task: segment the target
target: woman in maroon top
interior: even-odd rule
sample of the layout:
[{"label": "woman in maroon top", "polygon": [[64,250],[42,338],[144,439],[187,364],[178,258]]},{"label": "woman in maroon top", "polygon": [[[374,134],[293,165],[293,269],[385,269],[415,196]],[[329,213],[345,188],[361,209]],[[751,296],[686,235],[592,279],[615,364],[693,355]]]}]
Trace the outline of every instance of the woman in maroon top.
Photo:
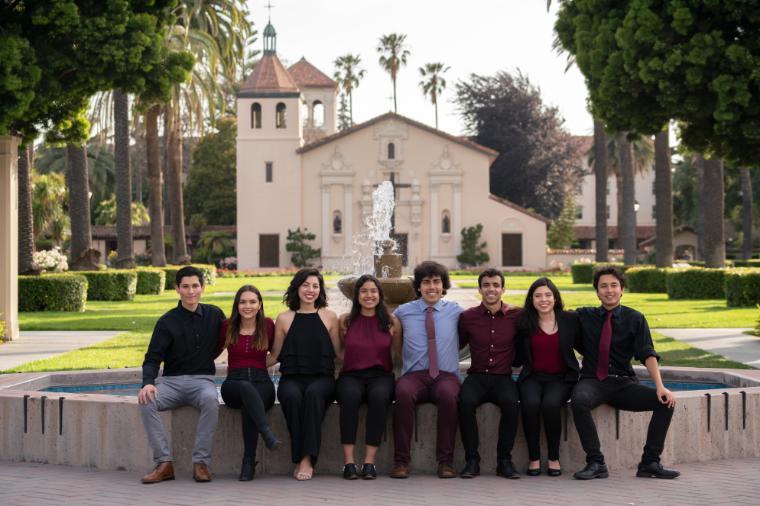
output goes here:
[{"label": "woman in maroon top", "polygon": [[266,418],[266,411],[273,406],[275,397],[274,385],[267,371],[267,358],[274,339],[274,324],[272,320],[265,317],[262,298],[258,289],[252,285],[244,285],[236,293],[230,318],[222,323],[219,340],[228,351],[228,374],[221,388],[221,395],[226,405],[232,408],[241,409],[244,452],[239,481],[251,481],[255,473],[255,459],[258,436],[260,432],[268,449],[273,449],[281,443],[273,432]]},{"label": "woman in maroon top", "polygon": [[549,278],[539,278],[530,287],[522,310],[518,318],[518,362],[522,363],[523,367],[518,379],[523,423],[529,454],[528,476],[540,475],[540,453],[539,434],[541,417],[543,417],[548,449],[548,476],[560,476],[559,447],[561,432],[561,407],[566,403],[573,385],[577,381],[579,368],[573,349],[580,334],[577,313],[565,311],[559,291]]},{"label": "woman in maroon top", "polygon": [[[340,427],[345,463],[343,477],[352,480],[361,476],[365,479],[376,479],[375,458],[387,420],[387,412],[394,395],[394,380],[391,350],[398,356],[400,349],[400,323],[388,310],[384,302],[382,289],[378,280],[372,275],[363,275],[356,281],[351,312],[340,316],[339,332],[344,353],[344,362],[336,387],[336,396],[341,408],[340,415]],[[354,455],[359,408],[363,400],[367,402],[366,437],[366,454],[362,468],[357,470]]]}]

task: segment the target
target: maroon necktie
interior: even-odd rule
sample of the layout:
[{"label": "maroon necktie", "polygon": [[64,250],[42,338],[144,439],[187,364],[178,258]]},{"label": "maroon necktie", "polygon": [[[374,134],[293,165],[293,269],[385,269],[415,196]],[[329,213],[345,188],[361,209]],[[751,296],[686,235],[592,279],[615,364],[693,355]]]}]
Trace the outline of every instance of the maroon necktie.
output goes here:
[{"label": "maroon necktie", "polygon": [[599,353],[597,365],[596,376],[598,380],[603,381],[608,375],[610,346],[611,348],[612,328],[611,320],[613,312],[609,311],[606,319],[602,327],[599,345]]},{"label": "maroon necktie", "polygon": [[438,377],[439,373],[437,352],[436,345],[436,336],[433,316],[434,308],[433,306],[428,306],[426,310],[426,320],[425,325],[427,336],[427,342],[429,362],[429,375],[434,379]]}]

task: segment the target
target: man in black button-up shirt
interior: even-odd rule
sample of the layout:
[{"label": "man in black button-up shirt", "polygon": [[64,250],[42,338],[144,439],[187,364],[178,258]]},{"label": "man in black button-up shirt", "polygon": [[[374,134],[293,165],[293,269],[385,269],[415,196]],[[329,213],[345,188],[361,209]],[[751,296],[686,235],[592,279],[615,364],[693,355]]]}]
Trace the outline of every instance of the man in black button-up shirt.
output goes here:
[{"label": "man in black button-up shirt", "polygon": [[[585,307],[577,310],[582,330],[582,337],[579,351],[584,355],[580,381],[573,390],[571,401],[574,421],[586,454],[587,467],[573,475],[578,479],[607,478],[608,472],[591,412],[596,407],[605,403],[619,409],[631,411],[653,411],[646,442],[637,473],[638,477],[675,478],[680,474],[676,471],[665,469],[659,463],[666,435],[673,413],[676,397],[663,385],[658,364],[659,357],[655,352],[649,328],[645,318],[640,312],[620,304],[625,284],[624,276],[616,267],[608,266],[595,270],[593,282],[602,306],[597,308]],[[641,385],[637,380],[631,364],[633,357],[645,365],[656,388]],[[611,329],[608,323],[609,348],[605,350],[600,345],[605,335],[605,325],[609,318]],[[599,364],[600,355],[608,354],[607,364]]]},{"label": "man in black button-up shirt", "polygon": [[[225,315],[218,307],[200,303],[203,287],[203,275],[197,268],[189,266],[178,270],[176,278],[176,290],[181,298],[177,307],[164,314],[157,322],[143,363],[143,385],[138,395],[142,418],[156,466],[152,472],[142,478],[143,483],[154,483],[174,478],[171,450],[159,412],[189,405],[200,410],[195,443],[193,451],[194,477],[196,481],[211,481],[211,475],[208,469],[219,406],[214,376],[219,330]],[[161,362],[165,364],[163,376],[156,380]]]}]

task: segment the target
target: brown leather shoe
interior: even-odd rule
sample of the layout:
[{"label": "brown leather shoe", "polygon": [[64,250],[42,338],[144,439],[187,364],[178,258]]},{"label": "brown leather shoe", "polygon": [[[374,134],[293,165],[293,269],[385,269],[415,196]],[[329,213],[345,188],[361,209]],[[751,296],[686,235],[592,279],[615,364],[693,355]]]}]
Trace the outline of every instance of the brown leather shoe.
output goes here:
[{"label": "brown leather shoe", "polygon": [[170,460],[165,462],[159,462],[157,466],[147,475],[143,476],[141,480],[143,484],[150,484],[168,480],[175,480],[173,464]]},{"label": "brown leather shoe", "polygon": [[409,468],[407,464],[400,463],[396,463],[393,468],[390,474],[391,478],[401,479],[405,479],[409,477]]},{"label": "brown leather shoe", "polygon": [[197,482],[210,482],[213,478],[213,477],[205,463],[193,463],[193,479]]},{"label": "brown leather shoe", "polygon": [[450,464],[444,463],[439,463],[437,471],[437,476],[443,479],[454,478],[458,476],[457,471]]}]

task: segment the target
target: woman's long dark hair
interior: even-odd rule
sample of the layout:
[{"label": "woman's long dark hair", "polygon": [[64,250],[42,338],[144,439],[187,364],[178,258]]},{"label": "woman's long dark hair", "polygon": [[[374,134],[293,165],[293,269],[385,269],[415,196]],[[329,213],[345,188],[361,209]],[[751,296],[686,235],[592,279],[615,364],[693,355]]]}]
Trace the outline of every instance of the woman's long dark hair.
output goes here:
[{"label": "woman's long dark hair", "polygon": [[269,346],[269,341],[266,330],[263,299],[259,290],[253,285],[248,284],[240,287],[235,296],[230,317],[226,335],[224,348],[237,344],[239,336],[241,317],[239,311],[239,305],[242,294],[246,292],[254,293],[259,298],[260,308],[255,317],[254,344],[255,349],[260,350],[267,350]]},{"label": "woman's long dark hair", "polygon": [[354,286],[351,311],[345,323],[346,328],[350,327],[351,322],[361,313],[361,305],[359,301],[359,295],[360,289],[366,282],[370,281],[374,283],[378,290],[379,301],[375,309],[381,331],[386,332],[390,331],[392,324],[388,309],[385,304],[383,291],[379,281],[374,275],[366,274],[358,278]]},{"label": "woman's long dark hair", "polygon": [[554,283],[549,278],[543,277],[533,282],[528,291],[523,308],[520,312],[517,322],[518,328],[530,335],[538,331],[539,327],[539,315],[533,303],[533,295],[537,288],[544,286],[548,287],[553,294],[554,298],[554,309],[555,315],[558,319],[560,313],[564,310],[564,305],[559,291]]},{"label": "woman's long dark hair", "polygon": [[313,276],[317,277],[320,288],[320,292],[314,303],[317,310],[328,305],[325,290],[323,277],[317,268],[301,268],[293,277],[283,297],[283,301],[290,310],[296,311],[300,309],[300,300],[298,294],[299,287],[305,282],[308,277]]}]

